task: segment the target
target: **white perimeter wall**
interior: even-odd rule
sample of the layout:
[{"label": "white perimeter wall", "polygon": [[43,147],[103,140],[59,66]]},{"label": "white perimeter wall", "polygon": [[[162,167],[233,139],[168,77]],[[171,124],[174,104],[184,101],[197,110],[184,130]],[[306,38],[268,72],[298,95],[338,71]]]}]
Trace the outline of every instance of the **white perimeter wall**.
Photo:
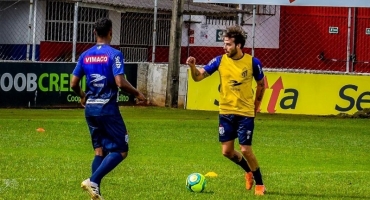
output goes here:
[{"label": "white perimeter wall", "polygon": [[[165,106],[166,95],[167,81],[168,64],[139,63],[138,70],[137,84],[137,88],[148,98],[151,105],[161,106]],[[188,65],[180,65],[179,81],[178,104],[178,108],[185,108],[186,104],[187,82],[187,73]]]}]

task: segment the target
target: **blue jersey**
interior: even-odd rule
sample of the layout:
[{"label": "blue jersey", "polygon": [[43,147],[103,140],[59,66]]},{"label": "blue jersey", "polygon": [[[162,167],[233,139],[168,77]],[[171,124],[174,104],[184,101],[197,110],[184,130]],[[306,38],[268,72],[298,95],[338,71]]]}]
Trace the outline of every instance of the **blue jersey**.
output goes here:
[{"label": "blue jersey", "polygon": [[119,114],[119,109],[117,101],[118,88],[115,82],[115,76],[119,75],[124,73],[123,54],[119,51],[106,44],[98,44],[86,51],[81,55],[73,72],[73,75],[82,78],[85,74],[86,78],[86,98],[85,115],[88,116],[115,115]]}]

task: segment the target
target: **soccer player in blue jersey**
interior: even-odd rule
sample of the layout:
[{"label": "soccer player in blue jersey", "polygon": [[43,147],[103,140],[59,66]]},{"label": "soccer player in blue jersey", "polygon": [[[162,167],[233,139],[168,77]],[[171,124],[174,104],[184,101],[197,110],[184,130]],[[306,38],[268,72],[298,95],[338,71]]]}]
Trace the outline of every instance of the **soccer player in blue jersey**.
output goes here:
[{"label": "soccer player in blue jersey", "polygon": [[[222,146],[222,154],[240,166],[245,170],[246,187],[247,191],[251,189],[255,181],[256,185],[255,190],[255,195],[264,195],[265,191],[265,187],[263,183],[259,165],[251,147],[254,127],[254,119],[263,97],[265,88],[264,83],[264,76],[261,62],[256,58],[242,51],[246,40],[244,31],[238,26],[228,27],[224,36],[224,46],[225,54],[218,56],[213,59],[203,68],[196,68],[196,59],[192,57],[187,58],[187,63],[191,70],[191,74],[194,81],[200,81],[218,70],[220,75],[220,90],[219,113],[219,140]],[[234,149],[234,140],[238,137],[241,153]],[[257,83],[257,88],[255,94],[256,96],[254,100],[252,84],[253,78]]]},{"label": "soccer player in blue jersey", "polygon": [[[88,127],[90,132],[92,144],[95,152],[95,156],[92,163],[92,176],[81,183],[81,187],[86,190],[93,200],[103,200],[99,188],[102,178],[117,166],[122,160],[126,158],[128,151],[128,136],[124,121],[120,113],[117,101],[118,88],[135,96],[140,101],[145,101],[144,95],[130,84],[124,77],[124,61],[123,54],[109,45],[112,39],[112,21],[107,18],[100,18],[95,24],[94,30],[97,40],[96,45],[82,53],[73,72],[73,77],[71,81],[71,87],[76,94],[80,96],[81,100],[81,104],[85,107],[85,115]],[[83,76],[86,76],[86,93],[80,88],[80,81]]]}]

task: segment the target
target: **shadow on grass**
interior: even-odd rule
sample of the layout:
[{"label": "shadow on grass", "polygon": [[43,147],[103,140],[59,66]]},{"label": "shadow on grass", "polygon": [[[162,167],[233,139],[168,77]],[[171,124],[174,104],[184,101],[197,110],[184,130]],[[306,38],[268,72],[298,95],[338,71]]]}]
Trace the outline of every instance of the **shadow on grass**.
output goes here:
[{"label": "shadow on grass", "polygon": [[300,193],[288,193],[280,192],[268,191],[267,190],[266,195],[275,195],[282,196],[299,197],[308,197],[325,199],[329,198],[344,199],[369,199],[369,196],[363,196],[357,195],[359,196],[351,195],[345,195],[337,194],[339,195],[331,194],[318,194]]},{"label": "shadow on grass", "polygon": [[214,191],[204,191],[200,192],[191,192],[197,195],[213,195],[214,193]]}]

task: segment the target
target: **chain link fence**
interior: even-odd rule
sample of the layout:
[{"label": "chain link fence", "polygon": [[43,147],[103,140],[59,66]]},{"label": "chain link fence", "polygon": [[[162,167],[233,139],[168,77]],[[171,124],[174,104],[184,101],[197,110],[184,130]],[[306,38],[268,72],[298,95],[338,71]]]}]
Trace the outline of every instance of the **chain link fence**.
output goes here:
[{"label": "chain link fence", "polygon": [[[247,41],[244,51],[259,58],[267,69],[274,70],[296,71],[308,70],[338,72],[353,72],[357,73],[370,72],[370,8],[301,7],[256,5],[215,4],[194,3],[186,0],[184,6],[181,49],[181,63],[184,64],[188,56],[196,56],[198,64],[205,64],[214,57],[224,53],[222,35],[227,26],[241,25],[247,34]],[[164,63],[168,62],[172,8],[173,1],[169,0],[148,1],[144,0],[129,0],[125,1],[113,0],[81,0],[77,1],[69,0],[59,1],[33,0],[0,1],[0,61],[10,61],[75,62],[82,52],[94,45],[95,39],[93,32],[93,24],[99,17],[110,17],[113,22],[113,34],[112,45],[124,53],[126,62],[147,62]]]}]

